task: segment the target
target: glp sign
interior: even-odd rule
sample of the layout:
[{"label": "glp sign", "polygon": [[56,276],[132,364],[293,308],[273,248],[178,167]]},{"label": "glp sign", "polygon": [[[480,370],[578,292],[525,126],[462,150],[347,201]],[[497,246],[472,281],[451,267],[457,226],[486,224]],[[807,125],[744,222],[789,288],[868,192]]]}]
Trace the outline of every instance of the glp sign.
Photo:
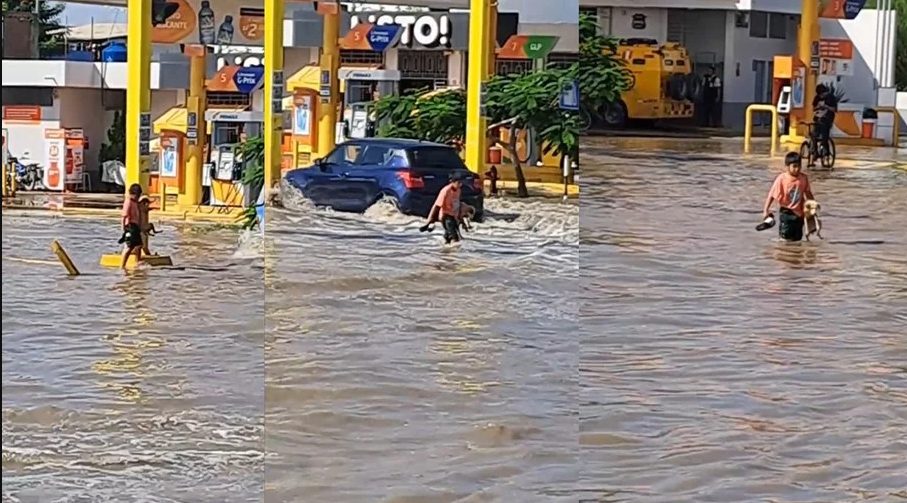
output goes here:
[{"label": "glp sign", "polygon": [[378,26],[397,25],[402,29],[397,47],[412,48],[416,46],[427,48],[450,48],[453,36],[451,16],[447,14],[386,14],[376,13],[367,15],[359,14],[351,16],[351,28],[355,28],[359,24],[365,22]]}]

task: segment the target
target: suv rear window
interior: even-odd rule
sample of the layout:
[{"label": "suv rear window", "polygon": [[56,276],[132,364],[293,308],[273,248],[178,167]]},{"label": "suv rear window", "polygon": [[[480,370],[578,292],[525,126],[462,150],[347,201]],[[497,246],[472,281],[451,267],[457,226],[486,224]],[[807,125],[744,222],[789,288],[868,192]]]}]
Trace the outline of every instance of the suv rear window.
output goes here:
[{"label": "suv rear window", "polygon": [[417,147],[409,149],[409,154],[411,165],[415,168],[425,168],[446,169],[450,170],[459,169],[466,169],[465,165],[455,149],[448,147],[439,147]]}]

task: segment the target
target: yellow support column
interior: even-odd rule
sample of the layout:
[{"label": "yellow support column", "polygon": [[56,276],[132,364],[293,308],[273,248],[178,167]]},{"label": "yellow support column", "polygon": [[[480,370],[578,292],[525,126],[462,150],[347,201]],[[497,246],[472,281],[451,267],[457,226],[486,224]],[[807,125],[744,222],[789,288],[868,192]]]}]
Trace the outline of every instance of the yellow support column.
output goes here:
[{"label": "yellow support column", "polygon": [[[815,95],[815,89],[817,81],[817,70],[811,68],[812,48],[814,42],[818,43],[820,34],[819,25],[819,0],[802,0],[801,19],[798,35],[797,55],[804,65],[806,69],[804,81],[804,101],[803,116],[806,122],[812,121],[813,111],[812,101]],[[800,131],[797,118],[791,116],[791,137],[787,140],[798,144],[803,139],[795,137],[805,136],[806,130]]]},{"label": "yellow support column", "polygon": [[[151,97],[150,86],[151,30],[152,0],[130,0],[128,4],[127,18],[128,22],[127,34],[129,42],[127,46],[127,76],[128,80],[126,110],[126,191],[132,183],[139,183],[147,193],[150,176],[150,155],[141,155],[142,144],[146,149],[151,130],[150,115]],[[146,140],[142,140],[142,129],[146,131]],[[141,124],[143,116],[147,124]]]},{"label": "yellow support column", "polygon": [[192,51],[190,57],[190,84],[189,95],[187,99],[187,112],[196,116],[196,139],[187,138],[185,170],[184,175],[184,190],[179,194],[178,201],[180,208],[188,210],[199,205],[201,201],[202,181],[202,171],[205,134],[204,114],[205,110],[205,78],[206,60],[203,46],[200,51],[196,50]]},{"label": "yellow support column", "polygon": [[340,92],[339,85],[340,50],[339,46],[340,14],[339,4],[326,5],[322,12],[324,20],[323,41],[320,59],[321,78],[320,82],[321,88],[325,90],[330,89],[330,97],[327,101],[322,96],[318,114],[318,128],[317,149],[314,158],[327,156],[336,144],[335,137],[336,125],[338,121],[339,96]]},{"label": "yellow support column", "polygon": [[264,62],[265,69],[264,96],[265,105],[264,116],[265,165],[264,184],[265,195],[278,184],[280,178],[282,130],[282,103],[284,84],[283,74],[284,56],[283,44],[284,0],[264,0],[265,25]]},{"label": "yellow support column", "polygon": [[465,161],[470,170],[476,173],[483,173],[487,150],[487,121],[482,112],[483,88],[490,75],[490,49],[494,43],[494,36],[492,32],[492,0],[470,0],[469,52],[467,87],[467,116],[465,150]]}]

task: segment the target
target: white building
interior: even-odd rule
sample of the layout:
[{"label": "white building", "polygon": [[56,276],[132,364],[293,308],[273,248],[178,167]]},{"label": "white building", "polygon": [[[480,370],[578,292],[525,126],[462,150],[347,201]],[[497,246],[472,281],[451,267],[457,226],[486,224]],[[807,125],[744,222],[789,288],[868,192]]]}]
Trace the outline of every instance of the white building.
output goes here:
[{"label": "white building", "polygon": [[[651,38],[660,42],[679,42],[689,50],[696,73],[704,73],[709,66],[714,65],[723,81],[723,97],[722,122],[727,128],[742,129],[745,109],[751,103],[770,103],[772,88],[773,62],[774,55],[791,55],[796,53],[801,0],[581,0],[580,12],[595,16],[604,34],[620,38]],[[874,11],[864,11],[856,21],[821,20],[822,37],[837,37],[844,33],[854,41],[855,52],[873,61],[875,40],[876,27]],[[879,74],[881,68],[893,67],[894,59],[892,55],[888,60],[872,66],[858,66],[853,77],[845,77],[848,93],[867,106],[877,106],[876,93],[878,86],[873,77]],[[888,47],[895,47],[893,32],[887,41]]]}]

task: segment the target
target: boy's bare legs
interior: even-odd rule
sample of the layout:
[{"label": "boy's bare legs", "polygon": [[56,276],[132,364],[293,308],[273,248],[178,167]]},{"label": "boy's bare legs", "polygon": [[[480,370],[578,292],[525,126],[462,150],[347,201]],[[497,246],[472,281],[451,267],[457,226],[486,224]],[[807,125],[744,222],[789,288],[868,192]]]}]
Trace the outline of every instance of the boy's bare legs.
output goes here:
[{"label": "boy's bare legs", "polygon": [[124,246],[122,254],[121,267],[121,268],[125,270],[126,268],[129,256],[132,251],[132,249],[130,248],[128,243],[124,245]]}]

